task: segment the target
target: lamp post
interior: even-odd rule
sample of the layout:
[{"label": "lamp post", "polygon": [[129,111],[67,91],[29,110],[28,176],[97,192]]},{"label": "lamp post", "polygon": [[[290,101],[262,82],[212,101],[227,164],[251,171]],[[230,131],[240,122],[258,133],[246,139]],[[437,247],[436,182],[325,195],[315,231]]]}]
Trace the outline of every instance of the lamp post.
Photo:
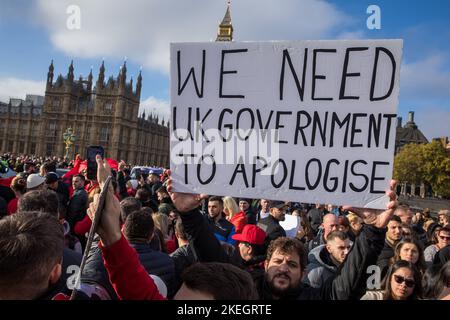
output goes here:
[{"label": "lamp post", "polygon": [[76,140],[76,136],[73,131],[72,128],[69,127],[63,134],[63,138],[65,145],[66,152],[65,155],[65,159],[69,158],[68,157],[69,150],[72,145]]}]

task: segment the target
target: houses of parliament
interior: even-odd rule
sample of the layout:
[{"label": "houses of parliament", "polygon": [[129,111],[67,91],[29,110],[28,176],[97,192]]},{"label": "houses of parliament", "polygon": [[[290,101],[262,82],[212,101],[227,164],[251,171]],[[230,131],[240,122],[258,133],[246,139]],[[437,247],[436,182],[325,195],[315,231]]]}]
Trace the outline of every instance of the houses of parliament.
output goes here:
[{"label": "houses of parliament", "polygon": [[[107,157],[124,160],[132,164],[168,167],[170,150],[169,135],[169,124],[153,115],[139,114],[139,108],[142,85],[142,77],[140,72],[134,87],[133,80],[127,81],[127,69],[125,61],[116,79],[111,76],[106,81],[104,62],[100,67],[98,77],[94,83],[92,72],[85,78],[75,79],[73,62],[71,63],[66,76],[58,75],[55,80],[53,60],[48,69],[45,96],[27,95],[25,100],[19,99],[10,99],[9,103],[0,102],[0,153],[32,154],[42,156],[61,156],[65,154],[64,132],[71,127],[76,138],[69,155],[84,154],[87,146],[100,145],[104,147]],[[218,30],[217,41],[232,41],[232,30],[230,9],[229,4]]]},{"label": "houses of parliament", "polygon": [[133,86],[133,80],[127,81],[127,68],[125,62],[121,68],[117,78],[110,77],[106,82],[104,62],[100,68],[98,78],[94,84],[92,71],[85,80],[81,76],[77,81],[74,77],[74,65],[70,64],[66,77],[60,75],[55,79],[53,61],[48,70],[44,100],[39,101],[39,96],[28,96],[25,100],[11,99],[9,104],[0,104],[0,151],[51,156],[62,156],[66,152],[62,134],[71,127],[76,137],[71,153],[84,155],[87,145],[102,145],[108,157],[125,160],[133,164],[150,164],[158,166],[167,166],[169,162],[169,129],[167,124],[155,117],[143,114],[139,116],[139,106],[142,84],[141,73],[137,78],[136,86]]}]

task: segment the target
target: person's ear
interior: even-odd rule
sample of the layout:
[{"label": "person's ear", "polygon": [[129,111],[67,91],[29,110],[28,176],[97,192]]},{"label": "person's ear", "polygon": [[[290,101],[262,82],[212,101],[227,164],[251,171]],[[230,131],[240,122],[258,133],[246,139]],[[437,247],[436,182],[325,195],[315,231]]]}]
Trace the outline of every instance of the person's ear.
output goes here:
[{"label": "person's ear", "polygon": [[332,249],[332,248],[330,244],[328,242],[326,245],[326,249],[330,254]]},{"label": "person's ear", "polygon": [[254,251],[253,247],[249,245],[248,248],[248,254],[251,255],[255,252]]},{"label": "person's ear", "polygon": [[57,283],[60,277],[61,277],[62,271],[62,261],[54,265],[49,275],[49,282],[51,285]]},{"label": "person's ear", "polygon": [[268,268],[268,264],[269,264],[267,260],[265,260],[264,265],[265,270],[267,273]]}]

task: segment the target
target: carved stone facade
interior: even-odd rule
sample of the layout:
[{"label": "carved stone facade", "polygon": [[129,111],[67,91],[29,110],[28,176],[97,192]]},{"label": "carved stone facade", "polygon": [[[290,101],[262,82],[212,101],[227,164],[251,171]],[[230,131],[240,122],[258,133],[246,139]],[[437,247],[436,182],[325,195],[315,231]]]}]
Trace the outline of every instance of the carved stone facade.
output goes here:
[{"label": "carved stone facade", "polygon": [[403,146],[411,143],[420,144],[424,144],[428,143],[428,140],[420,130],[414,121],[414,112],[410,111],[408,114],[408,122],[402,127],[402,118],[400,117],[397,118],[396,139],[395,149],[395,153],[398,153]]},{"label": "carved stone facade", "polygon": [[80,78],[75,80],[72,62],[66,77],[58,76],[54,83],[53,76],[54,67],[52,62],[49,68],[44,101],[40,104],[27,100],[11,99],[10,104],[0,104],[0,152],[9,152],[53,156],[64,156],[64,147],[63,134],[67,128],[71,127],[76,135],[76,140],[69,155],[80,154],[85,155],[86,147],[90,145],[100,145],[105,148],[106,156],[118,160],[122,159],[132,164],[160,166],[165,167],[169,166],[169,125],[150,115],[146,118],[145,113],[139,116],[139,104],[142,85],[142,78],[140,73],[134,90],[133,85],[133,79],[127,83],[127,74],[126,62],[122,66],[117,78],[110,77],[105,83],[105,68],[103,62],[100,68],[99,75],[94,87],[92,71],[86,79]]}]

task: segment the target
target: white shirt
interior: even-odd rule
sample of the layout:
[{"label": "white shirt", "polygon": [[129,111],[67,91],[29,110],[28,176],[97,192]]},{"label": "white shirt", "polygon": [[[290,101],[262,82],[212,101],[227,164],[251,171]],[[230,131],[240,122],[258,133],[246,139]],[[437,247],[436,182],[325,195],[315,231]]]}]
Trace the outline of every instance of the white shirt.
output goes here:
[{"label": "white shirt", "polygon": [[263,212],[261,209],[260,214],[259,220],[266,218],[270,215],[270,212]]}]

